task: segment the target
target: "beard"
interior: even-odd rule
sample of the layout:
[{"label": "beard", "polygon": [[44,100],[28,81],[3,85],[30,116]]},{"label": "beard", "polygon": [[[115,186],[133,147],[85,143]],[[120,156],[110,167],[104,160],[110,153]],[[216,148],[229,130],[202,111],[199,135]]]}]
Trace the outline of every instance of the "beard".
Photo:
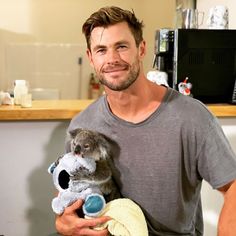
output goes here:
[{"label": "beard", "polygon": [[[124,90],[128,88],[135,82],[138,77],[140,73],[140,66],[139,61],[137,58],[134,63],[131,65],[127,63],[122,61],[123,62],[114,63],[113,65],[107,66],[104,68],[102,67],[100,71],[96,73],[97,75],[98,80],[99,78],[100,83],[112,90],[115,91],[120,91]],[[116,69],[116,68],[121,69],[128,71],[129,69],[129,73],[127,74],[125,79],[123,80],[117,81],[120,79],[118,78],[114,78],[111,80],[107,79],[103,73],[104,73],[104,71]]]}]

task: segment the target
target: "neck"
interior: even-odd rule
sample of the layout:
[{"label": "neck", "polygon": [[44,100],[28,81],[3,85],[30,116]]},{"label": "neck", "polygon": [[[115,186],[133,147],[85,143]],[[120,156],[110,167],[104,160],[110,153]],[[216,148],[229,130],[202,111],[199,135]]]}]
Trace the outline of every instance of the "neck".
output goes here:
[{"label": "neck", "polygon": [[133,84],[127,90],[123,91],[118,91],[120,92],[109,90],[107,87],[106,90],[108,103],[113,114],[124,120],[134,123],[138,123],[144,120],[150,116],[160,105],[166,91],[166,87],[159,86],[149,81],[144,77],[141,82],[137,81]]}]

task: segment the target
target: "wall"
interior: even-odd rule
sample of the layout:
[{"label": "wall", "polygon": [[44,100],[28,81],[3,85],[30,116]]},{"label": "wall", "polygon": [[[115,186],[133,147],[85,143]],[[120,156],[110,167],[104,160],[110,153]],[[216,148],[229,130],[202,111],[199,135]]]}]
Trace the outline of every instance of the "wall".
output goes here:
[{"label": "wall", "polygon": [[[144,34],[147,44],[148,49],[146,58],[144,62],[146,72],[151,68],[153,60],[155,30],[164,27],[171,27],[173,24],[175,2],[172,0],[163,1],[159,0],[147,0],[144,5],[142,0],[88,0],[85,2],[81,0],[52,0],[54,1],[42,0],[38,1],[32,0],[0,0],[0,90],[5,90],[12,89],[14,79],[27,79],[30,83],[31,87],[59,88],[61,92],[61,97],[66,99],[77,98],[86,98],[87,96],[89,75],[92,71],[85,54],[86,47],[84,37],[81,31],[81,27],[83,23],[89,16],[93,12],[102,6],[115,5],[135,11],[137,17],[143,20],[145,25]],[[6,30],[13,36],[3,41],[1,38],[5,38]],[[83,57],[83,62],[82,66],[78,66],[78,58]],[[67,63],[60,57],[64,55],[66,59]],[[31,40],[24,40],[26,36]],[[52,47],[54,52],[57,50],[57,53],[52,53]]]},{"label": "wall", "polygon": [[51,163],[57,159],[60,155],[64,153],[64,141],[66,129],[68,126],[68,122],[58,122],[0,122],[0,137],[1,141],[0,146],[1,153],[0,157],[1,167],[0,177],[1,181],[0,208],[0,235],[11,236],[45,236],[55,232],[54,225],[54,220],[55,216],[51,209],[51,199],[55,196],[56,192],[52,182],[52,177],[48,174],[47,169]]}]

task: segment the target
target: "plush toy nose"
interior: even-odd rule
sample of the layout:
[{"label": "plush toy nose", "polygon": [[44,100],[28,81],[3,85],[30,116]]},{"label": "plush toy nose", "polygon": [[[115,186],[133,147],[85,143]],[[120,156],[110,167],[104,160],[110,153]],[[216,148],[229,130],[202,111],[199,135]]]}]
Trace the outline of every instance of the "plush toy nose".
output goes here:
[{"label": "plush toy nose", "polygon": [[75,148],[74,152],[76,153],[74,154],[80,154],[81,152],[81,146],[79,145],[78,144]]}]

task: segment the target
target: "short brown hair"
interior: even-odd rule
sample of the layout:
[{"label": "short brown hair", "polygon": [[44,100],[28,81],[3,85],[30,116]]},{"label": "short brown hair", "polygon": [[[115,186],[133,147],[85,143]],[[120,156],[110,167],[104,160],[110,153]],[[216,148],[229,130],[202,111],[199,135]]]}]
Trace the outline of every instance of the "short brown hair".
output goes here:
[{"label": "short brown hair", "polygon": [[137,47],[143,39],[143,33],[142,31],[143,25],[142,21],[139,21],[136,17],[133,11],[124,10],[118,7],[114,6],[109,6],[111,7],[105,7],[101,8],[90,16],[83,25],[82,30],[85,36],[87,44],[87,48],[90,49],[91,45],[90,39],[92,30],[97,27],[103,27],[105,28],[111,25],[113,25],[122,22],[127,22],[128,25],[134,37],[136,44]]}]

